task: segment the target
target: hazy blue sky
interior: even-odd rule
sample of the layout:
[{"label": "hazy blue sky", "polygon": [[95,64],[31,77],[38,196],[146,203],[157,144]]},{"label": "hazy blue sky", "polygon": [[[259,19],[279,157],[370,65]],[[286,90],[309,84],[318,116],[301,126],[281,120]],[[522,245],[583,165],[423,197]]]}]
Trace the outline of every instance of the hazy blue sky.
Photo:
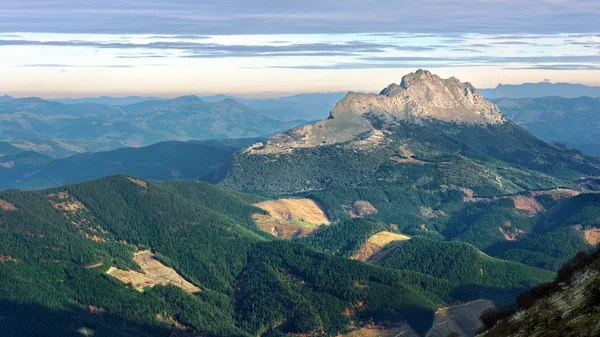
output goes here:
[{"label": "hazy blue sky", "polygon": [[375,91],[400,80],[402,75],[418,68],[427,68],[445,77],[455,76],[479,87],[492,87],[499,83],[518,83],[548,80],[600,85],[600,0],[506,0],[460,1],[456,0],[386,1],[348,1],[314,0],[296,1],[236,0],[214,1],[170,0],[123,1],[109,0],[1,0],[0,8],[0,92],[18,96],[39,95],[44,97],[143,94],[169,96],[193,93],[201,94],[226,93],[251,96],[301,92],[358,90]]}]

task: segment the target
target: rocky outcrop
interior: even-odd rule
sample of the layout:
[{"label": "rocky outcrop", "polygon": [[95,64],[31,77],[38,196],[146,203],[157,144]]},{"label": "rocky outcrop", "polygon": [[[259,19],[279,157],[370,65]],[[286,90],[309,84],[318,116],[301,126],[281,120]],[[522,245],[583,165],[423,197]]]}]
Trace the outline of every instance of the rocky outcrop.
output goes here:
[{"label": "rocky outcrop", "polygon": [[266,145],[256,152],[263,153],[289,152],[294,148],[321,146],[350,141],[363,134],[375,129],[386,129],[401,121],[410,121],[418,123],[428,120],[437,120],[448,122],[486,125],[491,124],[502,124],[508,120],[495,105],[485,100],[479,92],[469,83],[464,83],[455,78],[443,79],[423,69],[403,76],[400,84],[391,84],[378,94],[349,92],[331,111],[329,118],[311,125],[302,126],[271,138]]},{"label": "rocky outcrop", "polygon": [[[516,311],[512,313],[508,312],[491,311],[484,314],[482,319],[486,325],[494,325],[491,329],[480,336],[487,337],[565,337],[600,336],[600,247],[593,251],[580,253],[572,260],[563,266],[557,274],[557,279],[553,283],[542,284],[519,296]],[[498,324],[492,324],[498,320]]]}]

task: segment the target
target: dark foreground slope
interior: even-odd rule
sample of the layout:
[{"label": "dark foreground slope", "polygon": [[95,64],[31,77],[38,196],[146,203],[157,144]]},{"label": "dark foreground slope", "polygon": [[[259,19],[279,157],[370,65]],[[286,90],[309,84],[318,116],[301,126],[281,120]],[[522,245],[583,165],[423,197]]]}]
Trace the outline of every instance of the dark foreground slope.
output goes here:
[{"label": "dark foreground slope", "polygon": [[490,311],[482,317],[488,326],[494,326],[481,336],[490,337],[545,336],[543,337],[596,336],[600,335],[600,248],[591,251],[579,253],[576,257],[564,265],[553,282],[539,285],[520,296],[515,309],[503,312]]},{"label": "dark foreground slope", "polygon": [[[472,298],[471,294],[466,294],[453,282],[406,269],[387,269],[318,252],[301,243],[273,240],[256,230],[250,214],[265,212],[248,204],[261,198],[229,191],[196,181],[172,181],[157,183],[124,176],[112,176],[84,183],[40,191],[0,191],[0,268],[1,334],[25,336],[50,335],[76,335],[78,330],[95,332],[95,336],[167,336],[175,330],[213,336],[242,336],[290,333],[322,333],[336,335],[371,322],[384,325],[409,324],[412,329],[422,334],[431,326],[435,309],[442,305]],[[198,290],[189,293],[172,284],[150,287],[123,283],[111,274],[142,272],[152,275],[138,260],[139,254],[149,250],[161,264],[171,267]],[[521,287],[527,287],[547,279],[549,275],[535,272],[520,279]]]}]

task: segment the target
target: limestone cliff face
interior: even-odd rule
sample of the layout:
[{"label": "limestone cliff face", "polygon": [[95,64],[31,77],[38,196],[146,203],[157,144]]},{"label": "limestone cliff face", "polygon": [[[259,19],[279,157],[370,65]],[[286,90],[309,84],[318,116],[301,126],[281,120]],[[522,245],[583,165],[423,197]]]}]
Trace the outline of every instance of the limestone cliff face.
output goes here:
[{"label": "limestone cliff face", "polygon": [[267,153],[287,151],[300,147],[311,147],[338,143],[353,140],[358,136],[374,129],[384,129],[403,120],[419,123],[429,120],[438,120],[446,122],[477,124],[502,124],[508,120],[495,105],[485,100],[479,92],[469,83],[464,83],[455,78],[443,79],[425,70],[419,70],[403,77],[400,85],[393,83],[377,94],[349,92],[332,110],[329,118],[311,125],[305,125],[273,137],[265,146],[261,145],[254,147],[252,151]]}]

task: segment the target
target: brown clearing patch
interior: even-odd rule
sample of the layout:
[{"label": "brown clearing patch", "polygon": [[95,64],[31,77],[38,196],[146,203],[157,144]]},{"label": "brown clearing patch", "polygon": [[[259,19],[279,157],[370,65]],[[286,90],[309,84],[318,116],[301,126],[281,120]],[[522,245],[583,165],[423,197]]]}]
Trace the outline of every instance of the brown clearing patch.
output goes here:
[{"label": "brown clearing patch", "polygon": [[530,217],[534,216],[538,213],[546,211],[545,209],[535,198],[521,195],[517,195],[512,197],[515,204],[515,208],[519,210],[523,210],[527,212]]},{"label": "brown clearing patch", "polygon": [[98,263],[88,266],[86,266],[86,268],[90,269],[99,267],[104,265],[104,263],[102,262],[98,262]]},{"label": "brown clearing patch", "polygon": [[176,328],[179,329],[186,329],[187,327],[175,320],[173,316],[169,316],[165,317],[164,316],[160,314],[156,314],[155,317],[156,320],[172,325]]},{"label": "brown clearing patch", "polygon": [[82,232],[86,238],[90,239],[95,242],[106,242],[106,239],[98,236],[96,235],[91,235],[87,233],[82,231]]},{"label": "brown clearing patch", "polygon": [[570,189],[554,189],[550,190],[546,190],[536,191],[531,192],[531,196],[536,197],[534,196],[543,195],[550,195],[554,200],[558,200],[568,198],[579,195],[581,193],[580,192]]},{"label": "brown clearing patch", "polygon": [[502,234],[507,241],[517,241],[518,239],[518,235],[523,233],[525,232],[517,228],[513,228],[511,223],[510,221],[506,221],[503,226],[499,227],[499,229]]},{"label": "brown clearing patch", "polygon": [[0,263],[5,262],[11,261],[14,262],[19,262],[19,260],[11,256],[8,256],[0,255]]},{"label": "brown clearing patch", "polygon": [[49,194],[48,197],[51,197],[50,202],[54,208],[74,213],[78,210],[82,209],[86,209],[84,205],[75,198],[71,196],[68,192],[60,192],[57,194]]},{"label": "brown clearing patch", "polygon": [[411,239],[408,236],[387,231],[382,231],[371,236],[361,248],[352,258],[353,259],[375,264],[386,256],[395,247],[402,242]]},{"label": "brown clearing patch", "polygon": [[408,145],[403,145],[399,147],[400,153],[401,151],[401,156],[395,155],[393,155],[390,159],[395,162],[398,163],[409,163],[428,164],[425,162],[414,158],[414,153],[411,152],[407,146]]},{"label": "brown clearing patch", "polygon": [[141,179],[131,177],[127,177],[127,179],[135,184],[136,184],[146,189],[148,188],[148,183],[145,181]]},{"label": "brown clearing patch", "polygon": [[90,314],[99,315],[100,315],[105,312],[105,309],[103,308],[99,308],[92,305],[88,305],[88,311]]},{"label": "brown clearing patch", "polygon": [[415,337],[419,336],[407,323],[398,327],[387,327],[373,324],[369,324],[365,326],[342,336],[347,337]]},{"label": "brown clearing patch", "polygon": [[310,199],[280,199],[276,200],[270,200],[255,204],[253,205],[268,212],[274,219],[282,221],[303,221],[318,226],[323,224],[328,225],[330,223],[322,208],[314,201]]},{"label": "brown clearing patch", "polygon": [[599,243],[600,243],[600,229],[596,228],[591,228],[593,229],[585,230],[584,232],[584,236],[586,241],[591,245],[595,245]]},{"label": "brown clearing patch", "polygon": [[472,198],[473,198],[475,194],[475,192],[471,189],[463,187],[457,188],[467,196],[465,197]]},{"label": "brown clearing patch", "polygon": [[440,210],[435,210],[429,207],[420,207],[419,210],[419,214],[424,217],[424,218],[429,220],[437,218],[441,216],[445,216],[447,214],[446,213]]},{"label": "brown clearing patch", "polygon": [[106,240],[111,238],[110,233],[97,224],[94,217],[84,205],[66,191],[55,194],[48,194],[49,201],[53,207],[61,212],[70,223],[78,228],[83,236],[91,240],[97,242],[106,242]]},{"label": "brown clearing patch", "polygon": [[200,289],[183,278],[173,269],[164,265],[153,257],[156,256],[148,250],[134,253],[134,261],[142,268],[143,272],[139,272],[131,270],[122,270],[115,267],[110,267],[105,274],[111,275],[124,283],[131,283],[133,288],[138,289],[142,289],[146,287],[152,287],[158,284],[165,285],[170,284],[179,287],[189,293],[193,293],[200,292]]},{"label": "brown clearing patch", "polygon": [[253,214],[252,217],[258,227],[263,231],[271,234],[276,237],[284,239],[289,239],[298,237],[304,237],[316,230],[318,226],[313,225],[306,223],[308,225],[295,225],[290,223],[286,223],[276,219],[269,215],[257,214]]},{"label": "brown clearing patch", "polygon": [[351,205],[341,205],[351,218],[359,218],[375,214],[378,212],[377,210],[370,202],[362,200],[358,200]]},{"label": "brown clearing patch", "polygon": [[17,210],[16,206],[11,203],[8,202],[2,199],[0,199],[0,209],[1,209],[5,211],[15,211]]},{"label": "brown clearing patch", "polygon": [[502,227],[499,227],[499,230],[507,241],[517,241],[516,235],[515,234],[508,231]]}]

